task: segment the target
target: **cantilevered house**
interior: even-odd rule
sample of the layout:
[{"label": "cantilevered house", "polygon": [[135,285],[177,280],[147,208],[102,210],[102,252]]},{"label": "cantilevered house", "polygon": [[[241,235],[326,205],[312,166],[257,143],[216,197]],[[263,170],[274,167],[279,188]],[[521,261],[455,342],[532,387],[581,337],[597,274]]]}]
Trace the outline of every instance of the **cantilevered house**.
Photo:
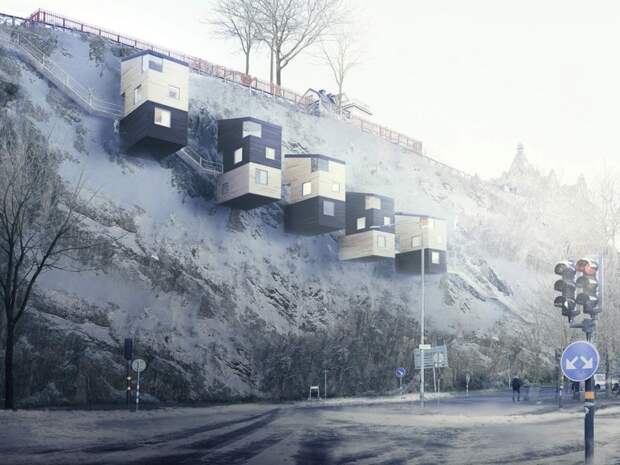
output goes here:
[{"label": "cantilevered house", "polygon": [[189,69],[187,63],[152,51],[141,51],[121,59],[121,90],[124,102],[123,107],[123,117],[120,122],[120,130],[125,148],[130,152],[143,152],[156,157],[162,157],[172,154],[187,145]]},{"label": "cantilevered house", "polygon": [[345,236],[340,239],[339,259],[344,260],[352,260],[356,259],[371,261],[384,258],[395,258],[394,209],[394,200],[388,197],[368,193],[346,192]]},{"label": "cantilevered house", "polygon": [[316,154],[287,154],[284,159],[283,183],[287,193],[286,200],[284,226],[286,232],[303,235],[316,235],[344,229],[345,225],[345,176],[346,166],[345,162],[328,156]]},{"label": "cantilevered house", "polygon": [[223,159],[223,174],[218,178],[217,189],[217,200],[219,204],[230,207],[245,210],[251,209],[280,200],[282,187],[281,165],[282,161],[281,148],[282,130],[279,126],[250,117],[222,120],[218,121],[218,149]]},{"label": "cantilevered house", "polygon": [[447,272],[447,228],[445,220],[426,215],[398,212],[395,216],[395,230],[399,247],[395,262],[396,272],[408,274],[421,274],[422,258],[424,252],[424,265],[425,273],[434,274]]}]

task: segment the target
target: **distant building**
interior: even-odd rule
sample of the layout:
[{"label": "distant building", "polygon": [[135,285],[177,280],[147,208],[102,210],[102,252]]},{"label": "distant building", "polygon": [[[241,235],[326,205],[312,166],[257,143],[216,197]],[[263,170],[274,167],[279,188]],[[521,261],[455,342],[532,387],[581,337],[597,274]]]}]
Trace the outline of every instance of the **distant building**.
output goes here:
[{"label": "distant building", "polygon": [[187,145],[189,69],[187,63],[152,51],[142,51],[121,59],[121,89],[123,100],[123,117],[120,122],[120,131],[126,149],[131,152],[142,152],[158,157],[170,155]]},{"label": "distant building", "polygon": [[282,158],[281,151],[282,129],[276,125],[250,117],[241,118],[222,120],[218,121],[218,148],[223,160],[223,174],[218,178],[217,187],[217,200],[219,204],[233,208],[248,210],[281,200],[282,181],[281,170]]},{"label": "distant building", "polygon": [[370,261],[385,258],[395,258],[394,209],[394,199],[371,193],[346,192],[345,236],[340,239],[339,259],[344,260],[352,260],[357,259]]},{"label": "distant building", "polygon": [[426,215],[398,212],[395,216],[395,230],[399,249],[396,255],[395,266],[397,272],[408,274],[421,274],[422,256],[422,249],[424,249],[424,260],[425,274],[445,273],[447,269],[447,228],[445,220]]},{"label": "distant building", "polygon": [[285,218],[284,223],[286,232],[304,235],[316,235],[344,229],[345,225],[345,200],[346,166],[345,162],[328,156],[315,154],[285,154],[283,181],[288,193],[286,200],[288,204],[285,208]]}]

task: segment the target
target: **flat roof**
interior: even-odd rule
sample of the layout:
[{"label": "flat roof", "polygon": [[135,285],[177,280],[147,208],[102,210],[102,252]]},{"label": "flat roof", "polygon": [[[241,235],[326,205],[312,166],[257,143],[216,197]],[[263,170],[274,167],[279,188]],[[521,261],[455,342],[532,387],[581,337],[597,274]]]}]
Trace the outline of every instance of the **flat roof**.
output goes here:
[{"label": "flat roof", "polygon": [[122,58],[121,61],[126,61],[145,55],[151,55],[157,57],[177,63],[186,66],[190,65],[186,62],[181,60],[161,53],[151,50],[142,50]]},{"label": "flat roof", "polygon": [[432,215],[420,213],[402,212],[396,212],[395,215],[398,216],[418,217],[421,218],[430,218],[443,221],[446,221],[446,218],[439,217]]},{"label": "flat roof", "polygon": [[345,165],[346,163],[345,161],[329,156],[321,154],[285,154],[285,158],[317,158],[327,160]]}]

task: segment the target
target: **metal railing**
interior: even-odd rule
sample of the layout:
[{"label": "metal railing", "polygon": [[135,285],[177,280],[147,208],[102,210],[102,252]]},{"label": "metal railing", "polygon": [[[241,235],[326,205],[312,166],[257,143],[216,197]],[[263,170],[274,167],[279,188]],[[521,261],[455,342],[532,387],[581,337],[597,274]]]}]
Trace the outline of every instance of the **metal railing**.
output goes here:
[{"label": "metal railing", "polygon": [[223,167],[222,163],[210,161],[202,157],[199,153],[187,146],[180,150],[176,153],[179,157],[193,165],[200,173],[208,175],[218,175],[223,173]]}]

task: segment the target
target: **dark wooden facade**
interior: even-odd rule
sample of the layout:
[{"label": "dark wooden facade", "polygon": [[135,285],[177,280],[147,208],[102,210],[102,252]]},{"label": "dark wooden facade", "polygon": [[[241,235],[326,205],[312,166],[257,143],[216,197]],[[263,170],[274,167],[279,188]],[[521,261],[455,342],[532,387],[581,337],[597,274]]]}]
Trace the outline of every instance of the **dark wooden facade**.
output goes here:
[{"label": "dark wooden facade", "polygon": [[[422,250],[416,250],[397,254],[395,258],[395,267],[397,272],[405,274],[421,275],[421,266]],[[439,274],[447,272],[447,255],[446,251],[428,248],[424,250],[424,262],[425,274]],[[433,258],[436,258],[437,263],[433,263]]]},{"label": "dark wooden facade", "polygon": [[[285,208],[284,227],[286,232],[295,234],[312,236],[336,231],[344,229],[345,219],[345,202],[318,196],[303,201],[288,205]],[[334,206],[334,215],[325,215],[324,202],[331,202]]]},{"label": "dark wooden facade", "polygon": [[[394,233],[394,201],[392,198],[370,193],[346,192],[346,224],[345,231],[347,235],[372,230],[380,230],[386,232]],[[366,208],[366,199],[370,196],[380,199],[381,204],[381,208]],[[358,230],[358,218],[365,217],[365,227]],[[389,225],[384,224],[389,217]]]},{"label": "dark wooden facade", "polygon": [[[281,127],[252,117],[241,118],[222,120],[218,120],[218,151],[222,154],[224,173],[250,162],[281,169],[282,161],[281,147],[282,133]],[[262,133],[261,138],[251,135],[243,137],[243,122],[252,122],[260,125]],[[243,148],[242,162],[234,164],[234,152],[239,148]],[[271,160],[266,157],[266,148],[271,146],[275,151],[275,159]]]}]

